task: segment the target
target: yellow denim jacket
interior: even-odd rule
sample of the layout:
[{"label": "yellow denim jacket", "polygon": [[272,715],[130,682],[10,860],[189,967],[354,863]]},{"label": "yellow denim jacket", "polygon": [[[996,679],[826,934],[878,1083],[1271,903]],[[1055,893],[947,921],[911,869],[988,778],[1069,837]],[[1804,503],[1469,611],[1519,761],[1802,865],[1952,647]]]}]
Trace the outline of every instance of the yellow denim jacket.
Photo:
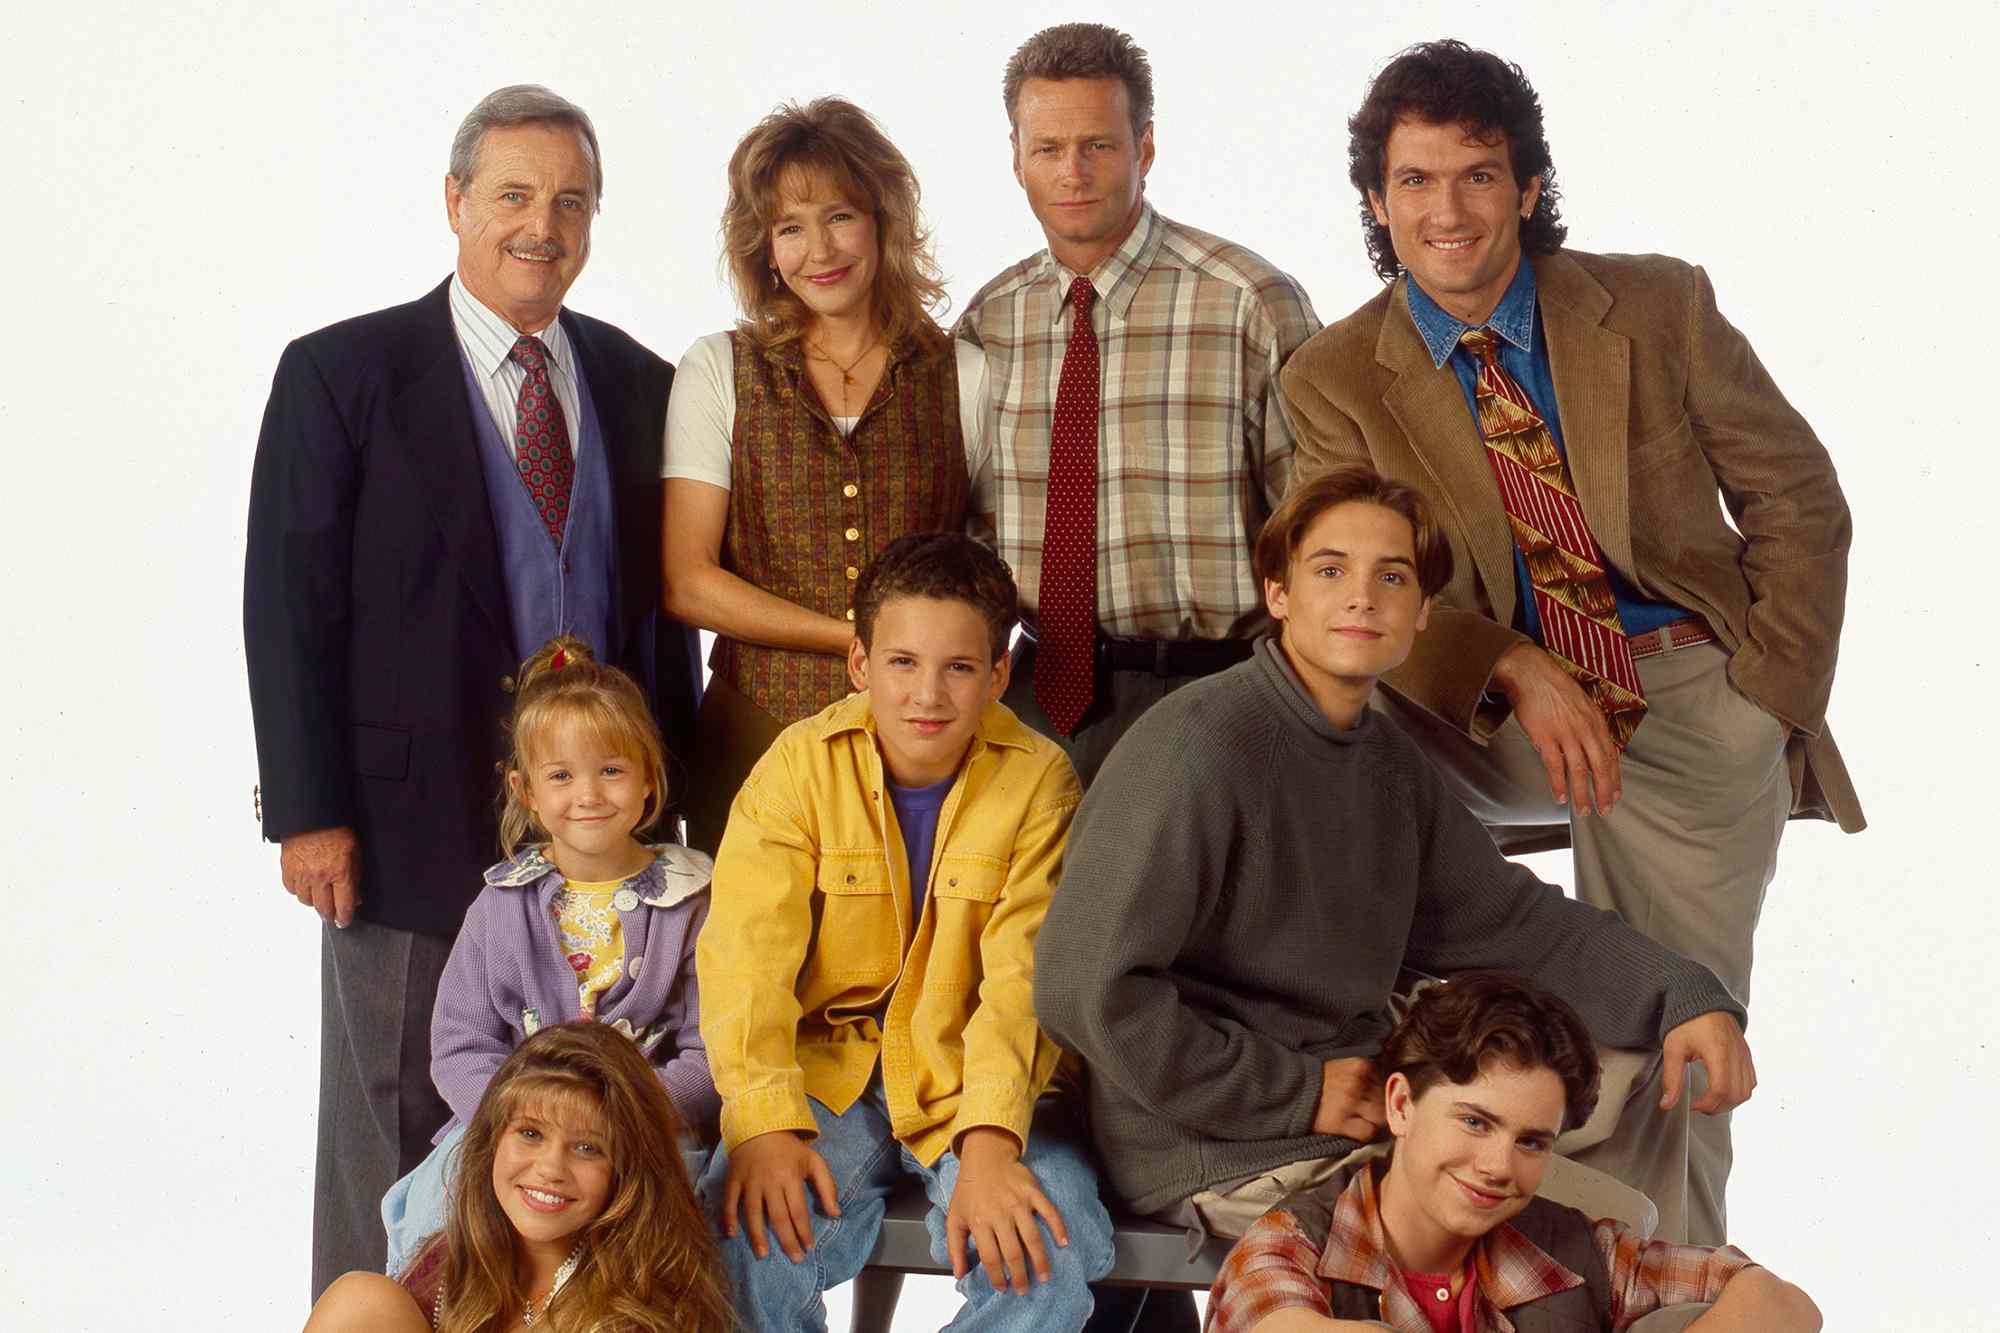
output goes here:
[{"label": "yellow denim jacket", "polygon": [[710,914],[696,946],[702,1033],[722,1108],[724,1146],[775,1130],[816,1133],[807,1095],[843,1114],[866,1089],[879,1054],[894,1134],[921,1162],[932,1163],[969,1128],[997,1125],[1027,1143],[1033,1104],[1053,1078],[1060,1050],[1036,1023],[1032,993],[1034,945],[1056,882],[1080,786],[1064,753],[996,702],[988,705],[939,816],[928,892],[913,930],[907,858],[888,795],[869,697],[859,693],[787,728],[758,763],[735,800],[713,873]]}]

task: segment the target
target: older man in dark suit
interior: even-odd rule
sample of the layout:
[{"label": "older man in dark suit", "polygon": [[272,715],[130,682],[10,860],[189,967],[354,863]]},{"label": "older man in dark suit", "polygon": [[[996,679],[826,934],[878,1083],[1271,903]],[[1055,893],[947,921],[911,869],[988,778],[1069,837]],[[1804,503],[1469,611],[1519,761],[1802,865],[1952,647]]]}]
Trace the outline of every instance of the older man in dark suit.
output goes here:
[{"label": "older man in dark suit", "polygon": [[[1417,648],[1378,695],[1507,848],[1573,843],[1577,894],[1711,970],[1747,1005],[1754,929],[1787,817],[1814,814],[1856,831],[1862,814],[1825,724],[1843,612],[1849,516],[1831,461],[1807,422],[1786,402],[1743,336],[1723,319],[1701,269],[1663,256],[1594,255],[1566,249],[1539,101],[1519,68],[1453,41],[1406,50],[1385,68],[1350,124],[1350,166],[1375,267],[1393,286],[1303,346],[1281,377],[1298,428],[1299,477],[1359,461],[1427,493],[1461,559]],[[1689,1098],[1662,1110],[1657,1081],[1633,1095],[1611,1140],[1580,1157],[1653,1195],[1666,1239],[1722,1244],[1730,1144],[1726,1116],[1689,1115]]]},{"label": "older man in dark suit", "polygon": [[496,857],[495,791],[515,666],[556,632],[576,633],[637,676],[654,698],[671,746],[691,723],[697,677],[691,632],[660,617],[658,474],[671,367],[618,329],[561,308],[586,259],[603,176],[595,131],[584,111],[543,88],[519,85],[493,92],[464,120],[453,143],[444,204],[459,246],[455,275],[420,300],[336,324],[292,342],[279,362],[253,472],[245,585],[245,634],[259,757],[263,835],[280,843],[284,887],[324,920],[322,1068],[313,1262],[314,1296],[344,1270],[380,1267],[385,1244],[376,1209],[386,1187],[421,1160],[446,1113],[429,1080],[429,1027],[437,979],[483,868]]}]

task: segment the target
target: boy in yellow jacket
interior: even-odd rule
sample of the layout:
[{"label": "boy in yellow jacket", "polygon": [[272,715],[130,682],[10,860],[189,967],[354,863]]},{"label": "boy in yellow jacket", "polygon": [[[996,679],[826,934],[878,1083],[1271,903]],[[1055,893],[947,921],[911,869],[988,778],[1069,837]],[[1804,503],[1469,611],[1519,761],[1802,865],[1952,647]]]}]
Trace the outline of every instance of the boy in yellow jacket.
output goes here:
[{"label": "boy in yellow jacket", "polygon": [[711,912],[697,948],[702,1033],[723,1105],[722,1143],[702,1181],[746,1330],[824,1330],[823,1290],[858,1273],[874,1245],[887,1197],[903,1174],[919,1176],[931,1201],[933,1250],[952,1267],[966,1304],[954,1330],[1080,1330],[1092,1306],[1087,1284],[1111,1268],[1111,1230],[1089,1161],[1053,1106],[1036,1107],[1054,1075],[1060,1051],[1036,1025],[1032,996],[1033,951],[1081,789],[1065,756],[1001,705],[1018,594],[1005,564],[960,534],[914,534],[891,543],[858,578],[849,672],[858,693],[785,730],[736,797],[716,863]]}]

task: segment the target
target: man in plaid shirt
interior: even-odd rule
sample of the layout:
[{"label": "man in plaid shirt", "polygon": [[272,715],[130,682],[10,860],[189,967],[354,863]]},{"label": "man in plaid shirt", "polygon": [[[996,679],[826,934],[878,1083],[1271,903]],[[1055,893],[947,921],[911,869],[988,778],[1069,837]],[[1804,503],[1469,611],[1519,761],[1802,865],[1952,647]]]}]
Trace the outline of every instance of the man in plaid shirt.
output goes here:
[{"label": "man in plaid shirt", "polygon": [[1765,1333],[1820,1329],[1820,1313],[1804,1292],[1756,1266],[1739,1250],[1653,1241],[1621,1221],[1591,1218],[1535,1196],[1559,1132],[1586,1120],[1597,1097],[1598,1067],[1591,1035],[1570,1006],[1512,973],[1474,972],[1420,992],[1381,1052],[1392,1153],[1359,1169],[1338,1194],[1296,1194],[1252,1225],[1232,1251],[1210,1292],[1209,1333],[1303,1333],[1307,1330],[1387,1327],[1407,1333],[1533,1333],[1545,1329],[1755,1329]]},{"label": "man in plaid shirt", "polygon": [[[995,277],[972,299],[955,331],[986,354],[987,386],[983,417],[990,462],[974,479],[974,503],[1020,583],[1026,627],[1006,701],[1024,721],[1063,743],[1085,785],[1131,720],[1174,687],[1247,658],[1249,636],[1267,623],[1248,557],[1254,534],[1286,489],[1294,444],[1278,395],[1278,372],[1294,349],[1319,329],[1306,293],[1294,280],[1245,248],[1162,217],[1144,198],[1144,181],[1153,160],[1151,75],[1145,54],[1125,34],[1102,25],[1074,22],[1037,32],[1010,59],[1003,83],[1019,180],[1047,239],[1047,249]],[[1078,437],[1068,457],[1052,438],[1063,425]]]}]

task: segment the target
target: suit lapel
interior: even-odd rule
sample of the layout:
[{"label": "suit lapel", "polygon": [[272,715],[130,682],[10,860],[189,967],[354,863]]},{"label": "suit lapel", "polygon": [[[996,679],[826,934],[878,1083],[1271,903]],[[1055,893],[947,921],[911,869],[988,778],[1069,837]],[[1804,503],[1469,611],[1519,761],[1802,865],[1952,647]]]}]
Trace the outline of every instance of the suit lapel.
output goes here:
[{"label": "suit lapel", "polygon": [[407,384],[389,408],[390,421],[420,483],[426,501],[478,607],[506,637],[511,649],[511,625],[469,396],[448,303],[447,286],[442,285],[425,300],[426,328],[419,344],[419,361],[425,366]]},{"label": "suit lapel", "polygon": [[1593,535],[1610,565],[1627,572],[1634,568],[1628,499],[1630,340],[1601,326],[1611,304],[1611,295],[1571,258],[1559,252],[1535,261],[1536,281],[1569,470]]},{"label": "suit lapel", "polygon": [[1378,338],[1377,361],[1398,376],[1383,395],[1384,404],[1399,423],[1411,448],[1437,484],[1429,490],[1452,534],[1455,549],[1471,555],[1498,622],[1512,624],[1516,601],[1513,537],[1491,468],[1459,382],[1449,367],[1436,366],[1410,315],[1403,287],[1410,279],[1405,274],[1394,291]]}]

